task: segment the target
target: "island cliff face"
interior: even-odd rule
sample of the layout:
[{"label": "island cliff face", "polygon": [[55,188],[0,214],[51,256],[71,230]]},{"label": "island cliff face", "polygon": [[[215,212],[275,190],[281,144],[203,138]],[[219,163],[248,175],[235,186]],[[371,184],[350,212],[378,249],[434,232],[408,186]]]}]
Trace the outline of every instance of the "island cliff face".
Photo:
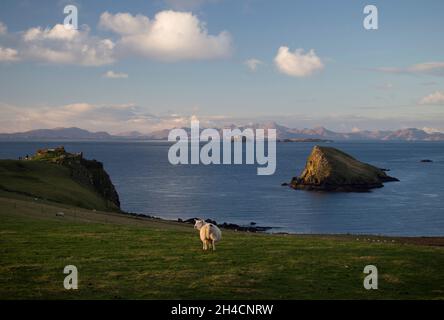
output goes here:
[{"label": "island cliff face", "polygon": [[29,159],[30,160],[45,161],[57,164],[69,168],[72,179],[83,185],[88,186],[98,193],[101,197],[110,202],[118,208],[120,208],[120,202],[118,194],[107,172],[105,171],[101,162],[94,160],[90,160],[84,159],[82,153],[73,154],[65,151],[64,147],[60,147],[53,149],[44,149],[38,150],[36,154]]},{"label": "island cliff face", "polygon": [[333,191],[366,191],[372,188],[378,188],[383,187],[383,182],[394,181],[399,181],[398,179],[388,176],[383,170],[368,164],[359,161],[347,154],[335,148],[320,146],[315,146],[312,151],[306,163],[305,168],[299,177],[294,177],[290,184],[291,188],[310,190]]}]

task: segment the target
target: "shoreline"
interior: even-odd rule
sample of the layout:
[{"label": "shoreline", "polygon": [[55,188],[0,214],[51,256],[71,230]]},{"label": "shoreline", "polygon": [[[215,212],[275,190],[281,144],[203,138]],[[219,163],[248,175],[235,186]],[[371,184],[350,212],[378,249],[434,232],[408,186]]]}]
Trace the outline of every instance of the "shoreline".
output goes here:
[{"label": "shoreline", "polygon": [[[438,236],[412,236],[392,235],[374,234],[336,233],[303,233],[281,232],[267,232],[267,230],[276,229],[275,227],[250,226],[246,226],[225,222],[221,224],[215,223],[216,221],[210,219],[206,219],[207,222],[213,223],[224,230],[236,232],[250,233],[263,235],[276,236],[312,237],[329,238],[356,238],[356,241],[380,243],[396,243],[421,245],[430,246],[444,246],[444,235]],[[153,220],[168,223],[173,223],[191,226],[194,224],[190,221],[197,218],[184,219],[178,218],[177,220],[167,219],[155,216],[133,213],[124,212],[123,214],[131,218],[146,220],[150,221]]]},{"label": "shoreline", "polygon": [[[211,223],[219,227],[227,230],[231,230],[243,232],[262,233],[266,233],[266,231],[277,228],[276,227],[266,226],[258,226],[256,222],[252,222],[248,225],[241,225],[233,223],[227,222],[222,223],[218,223],[212,219],[208,218],[204,219],[207,223]],[[155,219],[164,221],[169,222],[183,223],[184,224],[193,225],[195,220],[202,219],[198,217],[188,218],[189,219],[178,218],[174,220],[170,219],[163,218],[156,216],[150,215],[123,211],[123,215],[124,214],[131,216],[139,217],[144,218]]]},{"label": "shoreline", "polygon": [[[193,228],[193,225],[189,219],[180,221],[162,218],[160,217],[122,211],[118,212],[90,210],[79,207],[71,206],[59,203],[44,201],[37,201],[24,196],[19,196],[16,198],[6,197],[0,194],[0,212],[9,207],[15,210],[21,208],[31,209],[32,214],[24,214],[27,216],[34,216],[40,218],[53,218],[57,219],[56,213],[63,212],[65,218],[87,222],[106,223],[110,223],[122,226],[129,225],[142,225],[156,223],[161,229],[168,226],[185,227]],[[399,236],[371,234],[333,233],[300,233],[278,232],[252,231],[251,227],[245,227],[234,224],[226,223],[224,224],[218,224],[224,231],[236,233],[270,237],[286,237],[322,239],[352,240],[366,243],[385,244],[399,244],[444,247],[444,235],[440,236]],[[259,229],[264,227],[257,226]]]}]

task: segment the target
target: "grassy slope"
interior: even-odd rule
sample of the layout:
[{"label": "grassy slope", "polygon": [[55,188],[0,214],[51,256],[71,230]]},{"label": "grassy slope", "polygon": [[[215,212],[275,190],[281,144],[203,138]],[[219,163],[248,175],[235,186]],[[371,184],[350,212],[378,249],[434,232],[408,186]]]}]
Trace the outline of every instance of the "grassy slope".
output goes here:
[{"label": "grassy slope", "polygon": [[[24,199],[0,199],[0,299],[27,298],[73,299],[122,298],[172,298],[203,299],[220,298],[235,299],[268,298],[272,299],[319,298],[359,299],[414,298],[444,298],[444,276],[441,269],[444,264],[444,247],[422,246],[406,244],[386,238],[378,238],[379,242],[356,236],[310,236],[266,235],[224,231],[223,238],[216,252],[202,252],[197,232],[189,225],[145,219],[138,219],[113,213],[95,212],[78,208],[46,204]],[[363,269],[366,264],[377,264],[380,273],[379,290],[369,291],[362,289]],[[63,267],[69,264],[75,264],[79,270],[79,291],[68,291],[63,289]],[[56,217],[55,213],[61,210],[65,212],[65,217]]]},{"label": "grassy slope", "polygon": [[79,184],[71,179],[69,169],[58,165],[45,162],[34,161],[0,160],[0,189],[4,195],[6,191],[11,191],[15,193],[27,195],[37,198],[55,202],[68,204],[89,209],[104,210],[108,208],[106,201],[92,189]]}]

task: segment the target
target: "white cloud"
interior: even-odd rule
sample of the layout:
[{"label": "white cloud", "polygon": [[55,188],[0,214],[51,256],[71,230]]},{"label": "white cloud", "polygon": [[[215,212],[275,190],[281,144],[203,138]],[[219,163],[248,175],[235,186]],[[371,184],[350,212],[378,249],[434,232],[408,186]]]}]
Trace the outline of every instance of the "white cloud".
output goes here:
[{"label": "white cloud", "polygon": [[108,12],[104,12],[100,18],[99,25],[102,29],[109,30],[121,35],[130,35],[139,33],[142,30],[146,30],[150,28],[150,22],[148,17],[141,15],[132,16],[131,14],[127,13],[118,13],[114,15]]},{"label": "white cloud", "polygon": [[119,13],[114,15],[106,12],[101,15],[99,26],[114,32],[122,36],[117,43],[117,48],[121,54],[125,55],[129,53],[159,60],[168,61],[188,60],[222,58],[229,56],[232,50],[231,45],[231,37],[228,32],[223,31],[217,35],[212,35],[208,34],[205,23],[201,22],[196,16],[189,12],[161,11],[154,16],[153,20],[141,15],[133,16],[127,13]]},{"label": "white cloud", "polygon": [[[90,31],[89,27],[85,25],[79,30],[70,29],[61,24],[57,24],[50,28],[34,27],[19,33],[11,34],[11,38],[16,42],[15,48],[4,48],[0,46],[0,61],[7,61],[28,60],[52,64],[66,64],[88,66],[99,66],[113,63],[115,61],[114,54],[114,44],[112,40],[108,39],[102,39],[90,35]],[[0,34],[6,34],[7,30],[6,26],[0,22]]]},{"label": "white cloud", "polygon": [[18,53],[17,50],[10,48],[6,48],[0,47],[0,62],[9,62],[18,61],[19,59]]},{"label": "white cloud", "polygon": [[100,39],[89,34],[89,29],[86,25],[80,30],[66,29],[62,24],[56,24],[53,28],[41,29],[40,27],[28,29],[23,35],[22,55],[27,59],[41,62],[57,64],[69,64],[87,66],[99,66],[113,63],[115,61],[113,53],[114,43],[109,39]]},{"label": "white cloud", "polygon": [[110,64],[115,61],[113,51],[115,44],[109,39],[101,39],[90,35],[90,31],[87,26],[83,26],[81,30],[67,29],[62,24],[58,24],[51,28],[43,29],[39,27],[29,29],[23,33],[20,53],[25,59],[52,64],[68,64],[86,66],[98,66]]},{"label": "white cloud", "polygon": [[3,23],[0,21],[0,35],[3,35],[7,33],[7,26]]},{"label": "white cloud", "polygon": [[23,35],[23,39],[28,42],[30,41],[43,40],[65,40],[69,41],[79,37],[81,34],[79,30],[65,28],[65,26],[61,24],[56,24],[53,28],[49,28],[43,29],[40,27],[36,27],[28,29]]},{"label": "white cloud", "polygon": [[258,66],[263,64],[264,63],[260,60],[255,58],[252,58],[245,61],[245,65],[252,71],[255,72],[257,70]]},{"label": "white cloud", "polygon": [[381,72],[397,74],[422,74],[427,75],[444,76],[444,62],[427,62],[423,63],[417,64],[403,68],[391,67],[385,67],[377,68],[376,70]]},{"label": "white cloud", "polygon": [[104,78],[113,79],[125,79],[129,77],[128,74],[124,73],[118,73],[111,70],[109,71],[108,71],[104,74],[103,75]]},{"label": "white cloud", "polygon": [[277,67],[280,72],[286,74],[290,76],[299,77],[304,77],[309,76],[318,71],[322,70],[324,66],[320,58],[316,54],[313,49],[304,54],[304,49],[298,49],[293,52],[290,51],[288,47],[281,46],[274,60]]},{"label": "white cloud", "polygon": [[439,91],[437,91],[433,93],[422,98],[419,102],[420,104],[425,105],[444,105],[444,93]]}]

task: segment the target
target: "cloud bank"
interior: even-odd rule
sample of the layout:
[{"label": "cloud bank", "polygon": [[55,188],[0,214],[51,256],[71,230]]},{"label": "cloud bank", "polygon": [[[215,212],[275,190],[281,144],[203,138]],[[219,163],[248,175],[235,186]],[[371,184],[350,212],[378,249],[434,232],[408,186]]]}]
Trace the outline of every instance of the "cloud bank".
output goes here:
[{"label": "cloud bank", "polygon": [[380,67],[375,70],[386,73],[399,74],[423,75],[444,76],[444,62],[427,62],[423,63],[417,64],[403,68],[391,67]]},{"label": "cloud bank", "polygon": [[[65,127],[77,127],[93,131],[105,131],[115,134],[124,132],[137,131],[144,133],[173,128],[188,127],[190,123],[190,118],[195,111],[191,114],[180,114],[170,111],[160,114],[152,114],[147,108],[132,104],[111,105],[103,104],[77,103],[57,106],[26,107],[0,103],[0,124],[1,132],[21,132],[35,129]],[[385,116],[360,116],[348,114],[293,114],[244,117],[236,117],[228,115],[198,115],[202,125],[208,127],[215,127],[235,125],[252,125],[252,123],[269,123],[273,121],[294,128],[311,128],[323,126],[336,131],[345,132],[360,130],[381,130],[418,127],[417,128],[427,127],[431,131],[444,131],[440,114],[417,114],[413,117],[407,115]]]},{"label": "cloud bank", "polygon": [[[226,30],[214,35],[209,34],[205,23],[199,20],[197,16],[189,12],[180,12],[168,10],[159,12],[151,19],[143,15],[132,15],[128,13],[119,13],[113,14],[105,12],[100,16],[99,28],[111,32],[110,37],[105,38],[92,35],[89,26],[84,25],[78,30],[67,28],[61,24],[57,24],[52,27],[43,28],[38,26],[11,35],[17,46],[13,48],[6,47],[0,43],[0,61],[32,61],[50,64],[55,64],[89,66],[99,66],[108,65],[128,56],[139,56],[145,58],[169,62],[184,60],[196,60],[224,58],[230,56],[232,49],[232,41],[231,36]],[[0,22],[0,35],[7,35],[7,29],[5,25]]]},{"label": "cloud bank", "polygon": [[105,105],[85,103],[77,103],[58,106],[30,107],[18,106],[0,103],[0,108],[1,112],[0,123],[1,132],[18,132],[46,128],[69,127],[77,127],[93,131],[105,131],[116,134],[121,132],[132,131],[138,131],[146,133],[167,128],[181,127],[189,124],[189,116],[171,113],[155,115],[147,111],[147,109],[133,104],[109,105]]}]

